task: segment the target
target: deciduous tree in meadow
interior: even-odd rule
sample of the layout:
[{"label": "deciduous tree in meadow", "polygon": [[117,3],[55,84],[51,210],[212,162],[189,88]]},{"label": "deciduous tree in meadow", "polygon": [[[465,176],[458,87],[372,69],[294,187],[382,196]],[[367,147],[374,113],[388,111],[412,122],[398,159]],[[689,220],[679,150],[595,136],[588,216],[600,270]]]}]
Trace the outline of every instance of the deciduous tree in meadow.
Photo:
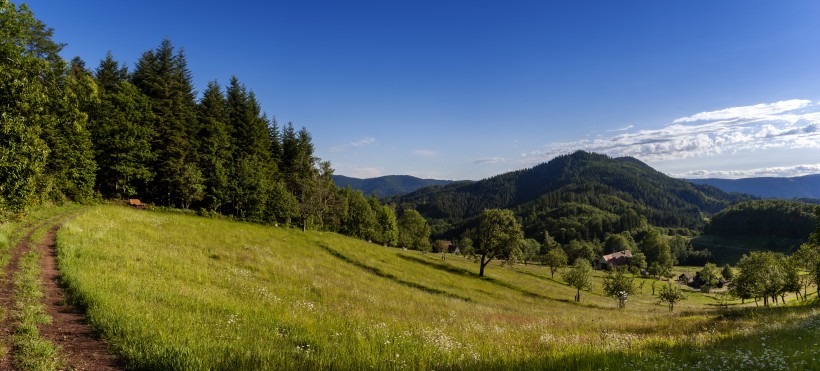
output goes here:
[{"label": "deciduous tree in meadow", "polygon": [[564,251],[561,247],[554,247],[547,252],[543,257],[543,263],[549,267],[551,274],[551,278],[554,278],[554,273],[559,269],[567,265],[568,261],[568,257]]},{"label": "deciduous tree in meadow", "polygon": [[673,311],[675,303],[684,300],[686,297],[680,288],[675,285],[669,283],[662,287],[659,292],[658,297],[661,301],[668,303],[669,309],[671,311]]},{"label": "deciduous tree in meadow", "polygon": [[628,296],[634,294],[638,288],[633,277],[629,276],[620,269],[615,269],[614,271],[610,271],[604,279],[603,288],[605,295],[618,299],[619,308],[623,309],[625,307]]},{"label": "deciduous tree in meadow", "polygon": [[519,224],[511,210],[493,209],[488,209],[483,212],[479,230],[479,244],[475,249],[475,253],[479,258],[480,267],[479,276],[484,276],[485,267],[494,259],[506,259],[513,251],[519,247],[523,239],[523,232]]},{"label": "deciduous tree in meadow", "polygon": [[572,267],[568,271],[564,273],[563,278],[569,285],[577,289],[575,300],[576,302],[580,302],[580,290],[592,290],[593,286],[592,277],[592,267],[587,259],[579,258],[574,263]]}]

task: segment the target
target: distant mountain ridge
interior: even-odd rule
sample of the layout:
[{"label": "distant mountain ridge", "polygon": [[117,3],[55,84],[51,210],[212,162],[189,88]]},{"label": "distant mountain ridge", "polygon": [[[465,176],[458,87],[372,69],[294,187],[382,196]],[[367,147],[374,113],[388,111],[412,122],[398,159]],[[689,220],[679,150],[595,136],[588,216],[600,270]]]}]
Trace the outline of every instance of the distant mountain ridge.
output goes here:
[{"label": "distant mountain ridge", "polygon": [[766,177],[735,179],[720,179],[716,178],[698,179],[688,179],[688,181],[697,184],[707,184],[718,188],[726,192],[744,193],[765,198],[775,198],[790,199],[801,198],[820,199],[820,174],[783,178],[777,177]]},{"label": "distant mountain ridge", "polygon": [[608,234],[637,228],[646,223],[662,227],[701,230],[705,224],[704,216],[715,213],[729,205],[749,198],[745,195],[731,195],[712,186],[695,184],[679,179],[672,178],[631,157],[611,158],[605,155],[579,151],[527,169],[510,172],[479,181],[424,188],[407,195],[392,198],[388,200],[401,206],[415,208],[430,221],[434,236],[454,237],[475,226],[482,210],[490,208],[511,208],[521,220],[527,236],[542,240],[545,229],[562,244],[574,239],[587,240],[602,239]]},{"label": "distant mountain ridge", "polygon": [[404,175],[392,175],[373,178],[362,179],[338,175],[333,175],[333,179],[336,185],[341,188],[345,188],[349,186],[352,189],[360,190],[366,195],[375,194],[378,198],[393,196],[404,195],[425,187],[446,185],[455,182],[450,180],[425,179]]}]

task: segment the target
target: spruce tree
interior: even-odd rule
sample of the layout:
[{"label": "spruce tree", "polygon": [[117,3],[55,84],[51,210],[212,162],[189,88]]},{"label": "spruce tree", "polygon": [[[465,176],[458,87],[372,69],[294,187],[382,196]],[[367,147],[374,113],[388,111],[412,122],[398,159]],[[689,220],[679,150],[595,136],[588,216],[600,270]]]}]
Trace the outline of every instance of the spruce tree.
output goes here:
[{"label": "spruce tree", "polygon": [[94,145],[95,159],[98,165],[96,188],[104,198],[141,197],[154,175],[152,168],[154,157],[151,146],[152,142],[154,116],[149,98],[126,80],[125,68],[120,67],[109,51],[96,70],[95,74],[100,90],[100,102],[96,110],[91,113],[89,127]]},{"label": "spruce tree", "polygon": [[228,130],[226,108],[226,99],[217,81],[210,81],[198,106],[199,134],[199,156],[205,188],[204,201],[204,207],[210,210],[226,211],[222,208],[230,201],[229,178],[230,165],[232,153],[231,138]]},{"label": "spruce tree", "polygon": [[137,62],[132,78],[132,83],[150,98],[156,121],[154,132],[153,151],[156,157],[153,166],[153,171],[156,175],[151,190],[153,200],[163,205],[180,206],[182,202],[182,191],[187,165],[196,162],[195,141],[194,136],[198,131],[191,74],[187,67],[187,60],[182,52],[175,53],[170,41],[165,39],[156,50],[145,52]]}]

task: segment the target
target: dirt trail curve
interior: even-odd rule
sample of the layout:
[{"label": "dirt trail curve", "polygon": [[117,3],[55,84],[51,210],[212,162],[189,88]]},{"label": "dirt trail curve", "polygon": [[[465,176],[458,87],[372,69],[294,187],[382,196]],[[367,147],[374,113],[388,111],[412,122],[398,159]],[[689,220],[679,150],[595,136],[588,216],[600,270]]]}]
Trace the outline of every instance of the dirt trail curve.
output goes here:
[{"label": "dirt trail curve", "polygon": [[44,290],[46,311],[48,315],[52,317],[52,323],[40,326],[41,335],[60,347],[64,364],[68,369],[79,370],[119,370],[124,368],[123,363],[112,354],[108,345],[98,337],[88,323],[82,311],[70,305],[66,294],[59,284],[59,275],[56,262],[56,232],[62,225],[58,224],[51,228],[46,234],[43,240],[39,245],[42,255],[40,264]]},{"label": "dirt trail curve", "polygon": [[[51,324],[41,325],[39,329],[41,336],[59,346],[64,369],[73,370],[124,370],[124,364],[112,354],[107,344],[98,338],[87,322],[83,313],[69,304],[65,293],[59,284],[59,273],[57,269],[55,239],[57,231],[61,226],[61,222],[52,225],[41,242],[31,241],[31,236],[39,227],[32,228],[11,252],[11,259],[6,269],[6,274],[0,286],[0,306],[7,310],[12,310],[14,301],[14,281],[19,269],[19,260],[22,255],[34,248],[40,249],[42,255],[40,264],[44,295],[43,301],[46,312],[52,319]],[[7,346],[6,353],[0,357],[0,370],[17,370],[13,360],[15,348],[11,345],[14,325],[11,313],[6,313],[0,325],[0,340]]]}]

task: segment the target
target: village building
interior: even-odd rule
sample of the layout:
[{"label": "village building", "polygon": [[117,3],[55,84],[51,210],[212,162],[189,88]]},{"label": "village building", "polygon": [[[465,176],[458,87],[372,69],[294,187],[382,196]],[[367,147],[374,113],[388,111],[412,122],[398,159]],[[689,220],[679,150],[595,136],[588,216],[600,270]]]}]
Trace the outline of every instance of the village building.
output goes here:
[{"label": "village building", "polygon": [[632,254],[630,250],[625,250],[602,256],[597,265],[598,269],[611,269],[618,266],[627,265],[632,257]]},{"label": "village building", "polygon": [[678,276],[677,281],[686,285],[691,285],[695,283],[695,279],[696,275],[689,272],[685,272]]}]

